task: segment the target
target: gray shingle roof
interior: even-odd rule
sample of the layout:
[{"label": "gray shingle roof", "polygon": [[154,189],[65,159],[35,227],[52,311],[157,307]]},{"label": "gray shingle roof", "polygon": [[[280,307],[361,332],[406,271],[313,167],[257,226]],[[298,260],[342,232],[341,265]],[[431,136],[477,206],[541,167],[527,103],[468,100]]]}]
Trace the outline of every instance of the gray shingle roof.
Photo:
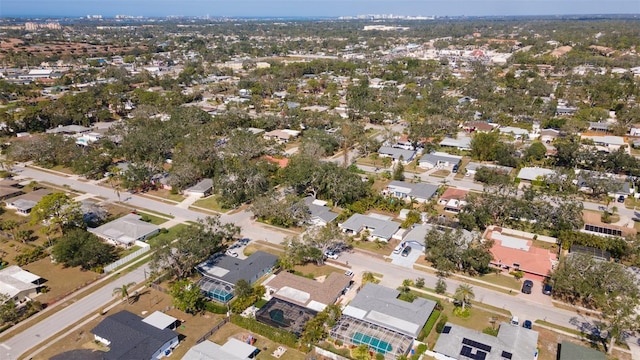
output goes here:
[{"label": "gray shingle roof", "polygon": [[206,178],[199,181],[199,182],[192,186],[187,189],[185,191],[192,192],[204,193],[210,190],[213,186],[213,180],[208,178]]},{"label": "gray shingle roof", "polygon": [[474,345],[479,343],[487,347],[483,350],[486,354],[485,360],[504,360],[503,352],[510,353],[513,359],[533,359],[536,351],[538,336],[538,332],[520,327],[507,324],[508,323],[501,323],[497,337],[489,335],[457,325],[446,323],[445,329],[438,339],[434,348],[435,352],[455,358],[461,358],[461,353],[464,347],[469,347],[472,352],[483,351]]},{"label": "gray shingle roof", "polygon": [[150,359],[164,344],[173,339],[177,340],[177,334],[171,330],[167,329],[161,330],[143,322],[141,317],[127,311],[122,311],[107,317],[90,332],[111,342],[109,351],[103,355],[105,360],[134,359]]},{"label": "gray shingle roof", "polygon": [[461,156],[457,156],[451,155],[444,153],[429,153],[422,156],[419,163],[427,162],[434,165],[434,166],[440,163],[449,163],[455,165],[460,163],[462,158]]},{"label": "gray shingle roof", "polygon": [[337,213],[331,211],[330,207],[317,205],[313,203],[315,199],[311,196],[309,196],[304,199],[304,201],[308,208],[312,218],[318,218],[326,223],[330,223],[338,217]]},{"label": "gray shingle roof", "polygon": [[101,237],[110,240],[119,242],[125,244],[133,243],[137,239],[145,238],[159,231],[159,227],[153,224],[141,221],[141,216],[134,214],[128,214],[124,216],[95,228],[87,230]]},{"label": "gray shingle roof", "polygon": [[407,150],[399,148],[395,148],[387,146],[382,146],[378,151],[379,154],[384,155],[391,156],[394,160],[398,160],[402,156],[403,160],[408,162],[412,160],[415,156],[416,152],[412,150]]},{"label": "gray shingle roof", "polygon": [[261,251],[257,251],[244,260],[223,254],[216,254],[204,262],[196,266],[196,269],[205,276],[223,281],[230,284],[235,285],[239,279],[243,279],[247,281],[251,284],[266,272],[274,266],[278,258],[277,256]]},{"label": "gray shingle roof", "polygon": [[387,186],[392,187],[406,188],[410,189],[409,196],[416,198],[425,199],[429,199],[433,197],[436,193],[439,187],[438,185],[429,184],[423,183],[410,183],[402,181],[393,181]]},{"label": "gray shingle roof", "polygon": [[437,304],[433,301],[418,297],[412,303],[397,299],[400,293],[396,290],[372,283],[367,283],[344,310],[343,314],[367,321],[391,330],[397,331],[403,334],[416,338]]},{"label": "gray shingle roof", "polygon": [[357,233],[365,229],[370,230],[371,235],[384,239],[390,239],[395,232],[400,228],[400,224],[389,220],[385,220],[374,217],[361,214],[354,214],[346,221],[339,226],[343,229],[350,230]]}]

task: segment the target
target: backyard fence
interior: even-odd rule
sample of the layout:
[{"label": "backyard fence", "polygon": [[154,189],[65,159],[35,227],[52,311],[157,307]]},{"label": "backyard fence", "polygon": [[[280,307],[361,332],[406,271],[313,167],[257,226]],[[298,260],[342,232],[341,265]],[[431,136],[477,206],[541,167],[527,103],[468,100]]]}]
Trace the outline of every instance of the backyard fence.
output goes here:
[{"label": "backyard fence", "polygon": [[104,267],[104,272],[107,273],[111,271],[120,266],[125,264],[139,256],[149,251],[151,247],[148,244],[146,247],[142,247],[134,252]]},{"label": "backyard fence", "polygon": [[196,344],[198,344],[204,341],[212,335],[228,322],[229,322],[229,318],[225,317],[223,320],[216,325],[208,332],[204,335],[198,339],[197,338]]}]

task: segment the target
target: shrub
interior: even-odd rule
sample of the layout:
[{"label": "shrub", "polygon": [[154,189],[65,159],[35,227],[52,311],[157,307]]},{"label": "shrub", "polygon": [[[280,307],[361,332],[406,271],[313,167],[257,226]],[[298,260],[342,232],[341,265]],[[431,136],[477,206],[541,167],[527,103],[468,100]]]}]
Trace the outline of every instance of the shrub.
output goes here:
[{"label": "shrub", "polygon": [[423,354],[427,349],[427,345],[425,344],[419,344],[417,347],[416,351],[418,355],[421,354]]},{"label": "shrub", "polygon": [[420,289],[424,287],[425,283],[425,279],[423,278],[417,278],[415,281],[415,287],[420,288]]},{"label": "shrub", "polygon": [[293,348],[297,347],[297,338],[295,334],[263,324],[254,319],[249,318],[245,318],[239,315],[231,315],[231,322],[234,324],[263,336],[273,341]]},{"label": "shrub", "polygon": [[430,334],[439,317],[440,317],[441,311],[437,310],[434,310],[428,319],[420,333],[417,340],[421,341]]},{"label": "shrub", "polygon": [[498,329],[494,329],[493,327],[487,327],[482,330],[482,331],[485,335],[486,334],[493,336],[497,336],[498,334]]},{"label": "shrub", "polygon": [[212,313],[219,314],[226,314],[228,309],[225,305],[224,305],[209,301],[205,302],[205,310]]},{"label": "shrub", "polygon": [[436,325],[436,332],[438,333],[442,333],[442,331],[448,320],[448,317],[445,315],[443,315]]},{"label": "shrub", "polygon": [[19,266],[23,266],[41,259],[47,256],[47,254],[42,247],[38,246],[30,249],[23,250],[20,254],[16,255],[14,259]]},{"label": "shrub", "polygon": [[375,357],[376,359],[377,360],[383,360],[385,359],[384,355],[380,353],[376,353]]},{"label": "shrub", "polygon": [[340,340],[338,338],[335,342],[335,345],[338,346],[342,346],[343,344],[344,343]]},{"label": "shrub", "polygon": [[453,311],[454,315],[461,318],[468,318],[470,315],[470,310],[469,308],[455,307]]}]

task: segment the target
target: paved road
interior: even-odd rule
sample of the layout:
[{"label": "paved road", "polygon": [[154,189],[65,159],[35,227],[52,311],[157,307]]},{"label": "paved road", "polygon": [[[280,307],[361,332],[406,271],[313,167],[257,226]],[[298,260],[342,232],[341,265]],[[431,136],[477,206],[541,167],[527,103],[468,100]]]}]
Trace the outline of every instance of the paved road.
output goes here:
[{"label": "paved road", "polygon": [[105,285],[94,292],[84,297],[63,309],[29,327],[0,345],[0,359],[15,360],[26,351],[35,347],[54,335],[61,330],[75,323],[80,319],[101,309],[108,303],[114,300],[113,289],[132,282],[139,283],[145,280],[145,275],[149,273],[148,267],[144,265]]}]

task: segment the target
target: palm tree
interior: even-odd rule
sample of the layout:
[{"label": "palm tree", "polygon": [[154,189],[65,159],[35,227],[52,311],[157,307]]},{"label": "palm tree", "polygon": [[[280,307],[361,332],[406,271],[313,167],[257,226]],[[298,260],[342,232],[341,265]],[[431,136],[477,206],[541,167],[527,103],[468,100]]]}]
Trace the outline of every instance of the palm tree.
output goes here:
[{"label": "palm tree", "polygon": [[129,291],[132,287],[136,285],[135,281],[130,283],[126,284],[124,284],[119,287],[114,288],[113,291],[113,295],[118,295],[119,293],[122,299],[126,299],[127,302],[129,302],[130,296]]},{"label": "palm tree", "polygon": [[471,300],[475,298],[475,295],[471,286],[467,284],[461,284],[456,290],[454,296],[455,299],[461,303],[462,310],[466,309],[465,308],[465,305],[470,303]]}]

